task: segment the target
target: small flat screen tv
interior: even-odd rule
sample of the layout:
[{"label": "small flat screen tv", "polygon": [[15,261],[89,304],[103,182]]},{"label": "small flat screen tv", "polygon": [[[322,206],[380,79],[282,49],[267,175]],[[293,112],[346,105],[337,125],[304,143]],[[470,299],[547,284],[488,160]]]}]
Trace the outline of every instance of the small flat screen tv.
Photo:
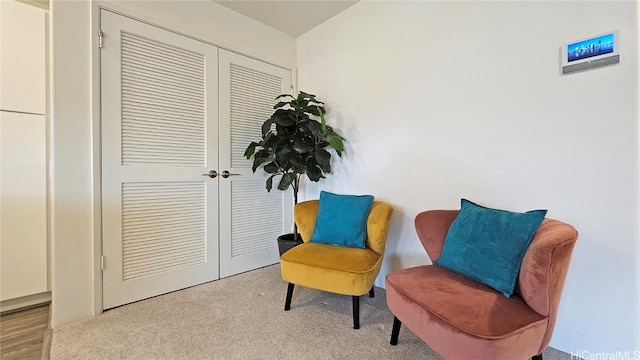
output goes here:
[{"label": "small flat screen tv", "polygon": [[619,31],[614,31],[585,39],[573,41],[562,46],[562,73],[565,74],[580,71],[587,70],[598,67],[619,63]]}]

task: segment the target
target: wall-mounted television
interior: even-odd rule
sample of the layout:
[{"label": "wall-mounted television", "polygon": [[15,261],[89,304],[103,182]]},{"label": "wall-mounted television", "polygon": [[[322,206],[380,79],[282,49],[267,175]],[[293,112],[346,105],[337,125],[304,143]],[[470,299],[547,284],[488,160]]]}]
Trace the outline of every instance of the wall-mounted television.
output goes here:
[{"label": "wall-mounted television", "polygon": [[562,46],[562,74],[568,74],[614,64],[619,63],[619,30],[580,40],[570,42]]}]

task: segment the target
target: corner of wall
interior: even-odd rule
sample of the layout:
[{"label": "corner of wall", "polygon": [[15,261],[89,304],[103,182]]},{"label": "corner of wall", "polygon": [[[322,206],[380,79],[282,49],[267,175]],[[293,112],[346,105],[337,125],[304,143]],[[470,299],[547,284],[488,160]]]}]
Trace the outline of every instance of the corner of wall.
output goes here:
[{"label": "corner of wall", "polygon": [[[635,20],[636,29],[635,36],[636,47],[634,47],[636,64],[635,68],[636,72],[636,78],[635,115],[637,131],[637,138],[640,139],[640,56],[640,2],[635,0],[634,5],[636,9]],[[633,253],[636,254],[636,274],[635,281],[636,299],[640,299],[640,222],[637,224],[638,228],[638,235],[636,239],[636,247]],[[640,305],[638,303],[634,317],[637,321],[635,332],[636,336],[636,342],[635,347],[638,352],[640,352]],[[637,155],[638,166],[636,167],[638,184],[638,189],[640,189],[640,141],[639,139],[636,151]],[[636,205],[638,209],[638,213],[640,213],[640,191],[638,191],[637,196]]]}]

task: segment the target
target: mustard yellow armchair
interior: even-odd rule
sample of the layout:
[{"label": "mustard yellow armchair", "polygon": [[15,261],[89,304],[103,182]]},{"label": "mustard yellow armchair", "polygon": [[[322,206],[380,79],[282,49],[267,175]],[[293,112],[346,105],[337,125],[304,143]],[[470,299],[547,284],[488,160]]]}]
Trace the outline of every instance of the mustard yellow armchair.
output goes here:
[{"label": "mustard yellow armchair", "polygon": [[297,204],[294,209],[294,218],[304,243],[293,248],[282,255],[281,260],[281,270],[282,278],[289,283],[284,310],[289,311],[295,284],[301,286],[344,295],[351,295],[353,302],[353,317],[354,329],[359,329],[359,297],[369,292],[370,297],[374,296],[373,283],[381,268],[392,211],[392,207],[387,203],[379,201],[374,201],[367,220],[367,231],[366,248],[355,248],[308,242],[313,233],[319,206],[319,200],[312,200]]}]

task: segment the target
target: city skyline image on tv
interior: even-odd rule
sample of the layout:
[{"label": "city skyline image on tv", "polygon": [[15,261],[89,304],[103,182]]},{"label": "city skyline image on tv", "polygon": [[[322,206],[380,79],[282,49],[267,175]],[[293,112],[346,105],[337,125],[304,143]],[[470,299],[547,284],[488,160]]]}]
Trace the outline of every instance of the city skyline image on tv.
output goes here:
[{"label": "city skyline image on tv", "polygon": [[581,41],[567,45],[567,61],[570,62],[601,55],[614,52],[614,34],[612,33]]}]

